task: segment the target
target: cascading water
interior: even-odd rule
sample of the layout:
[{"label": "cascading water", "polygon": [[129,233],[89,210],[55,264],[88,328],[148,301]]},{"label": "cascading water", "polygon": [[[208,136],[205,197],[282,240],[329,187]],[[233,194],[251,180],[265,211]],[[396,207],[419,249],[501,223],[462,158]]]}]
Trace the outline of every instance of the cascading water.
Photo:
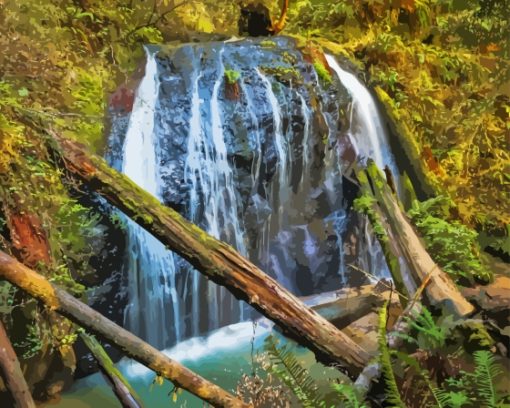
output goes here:
[{"label": "cascading water", "polygon": [[[357,156],[361,161],[371,158],[380,169],[388,168],[395,178],[395,185],[399,190],[399,175],[395,161],[389,147],[388,135],[382,122],[375,100],[363,83],[353,74],[341,68],[336,59],[331,55],[326,54],[326,60],[350,95],[352,99],[350,107],[350,124],[348,135],[357,152]],[[364,239],[362,243],[363,247],[361,252],[365,255],[360,257],[360,265],[364,271],[379,271],[378,276],[389,277],[390,275],[381,248],[372,231],[370,224],[365,219],[359,229]]]},{"label": "cascading water", "polygon": [[374,99],[368,90],[358,78],[353,74],[341,68],[336,59],[331,55],[326,54],[326,60],[347,90],[352,98],[350,126],[349,132],[358,151],[358,157],[365,159],[372,158],[379,168],[384,169],[387,165],[394,175],[398,177],[398,172],[390,149],[386,130],[383,124]]},{"label": "cascading water", "polygon": [[[220,88],[224,82],[224,67],[222,59],[223,50],[221,47],[217,56],[217,76],[210,96],[203,94],[201,99],[200,91],[206,89],[201,83],[204,78],[198,66],[193,74],[196,79],[193,84],[191,117],[189,123],[188,152],[186,160],[184,173],[185,179],[191,186],[189,204],[191,220],[199,224],[201,217],[205,218],[203,225],[207,232],[213,236],[232,244],[242,255],[246,254],[243,232],[239,216],[232,169],[227,159],[227,151],[223,131],[222,116],[219,99]],[[234,303],[227,291],[211,282],[208,282],[209,329],[217,328],[224,321],[230,321],[223,314],[225,309],[220,306],[226,299],[229,304]],[[198,315],[200,299],[198,293],[200,274],[195,271],[193,278],[193,290],[195,294],[193,301],[193,312]],[[243,319],[243,305],[239,304],[239,318]],[[202,214],[197,210],[202,206]],[[198,327],[193,331],[198,335]],[[200,62],[200,57],[195,59]]]},{"label": "cascading water", "polygon": [[[127,239],[129,251],[127,259],[127,269],[129,301],[125,314],[125,321],[128,329],[142,336],[154,346],[165,347],[169,339],[180,340],[180,319],[179,302],[175,281],[175,267],[173,255],[154,237],[132,221],[127,218]],[[160,199],[160,189],[159,174],[155,150],[154,131],[154,118],[159,90],[158,69],[154,53],[146,50],[147,58],[144,77],[137,91],[124,142],[123,153],[122,171],[141,187],[154,196]]]},{"label": "cascading water", "polygon": [[[329,56],[327,60],[340,79],[330,84],[322,84],[317,74],[290,39],[278,37],[274,48],[261,47],[260,40],[187,44],[155,53],[148,51],[145,75],[139,86],[125,136],[113,133],[111,140],[113,150],[122,148],[122,170],[138,184],[214,236],[230,244],[297,295],[308,295],[362,282],[367,278],[349,272],[348,263],[354,263],[378,276],[387,274],[386,267],[376,245],[352,238],[365,231],[365,226],[350,209],[355,193],[349,192],[343,181],[339,140],[347,128],[360,155],[374,158],[379,166],[394,166],[377,111],[368,91]],[[248,310],[227,291],[210,282],[129,220],[127,266],[129,304],[125,314],[128,328],[158,347],[167,347],[184,338],[198,335],[250,316]],[[239,72],[238,98],[226,97],[227,69]],[[351,106],[350,124],[339,113]]]}]

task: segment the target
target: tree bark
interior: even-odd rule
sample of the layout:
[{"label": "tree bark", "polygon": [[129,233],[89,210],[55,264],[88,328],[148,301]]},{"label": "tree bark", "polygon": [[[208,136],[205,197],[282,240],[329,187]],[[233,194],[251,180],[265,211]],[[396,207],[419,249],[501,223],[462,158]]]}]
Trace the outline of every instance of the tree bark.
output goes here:
[{"label": "tree bark", "polygon": [[390,290],[378,285],[365,285],[358,287],[345,288],[330,294],[321,294],[316,297],[318,301],[325,296],[335,298],[312,306],[310,307],[332,323],[338,328],[342,329],[359,319],[374,311],[389,299]]},{"label": "tree bark", "polygon": [[139,397],[121,373],[116,367],[104,349],[95,337],[83,332],[79,335],[94,356],[102,372],[122,406],[125,408],[142,408],[143,406]]},{"label": "tree bark", "polygon": [[300,300],[285,289],[275,280],[268,276],[252,263],[240,255],[230,246],[212,237],[202,230],[185,219],[175,211],[161,204],[157,199],[146,192],[125,176],[110,168],[103,159],[87,153],[83,146],[52,133],[53,139],[58,142],[57,152],[61,155],[66,169],[156,237],[170,249],[188,261],[199,271],[217,284],[224,286],[238,298],[245,301],[271,320],[280,326],[284,334],[313,351],[318,359],[327,364],[333,363],[346,369],[354,379],[369,360],[369,354],[318,314],[304,305]]},{"label": "tree bark", "polygon": [[414,292],[416,285],[408,273],[406,264],[402,261],[404,257],[395,234],[386,220],[378,204],[366,173],[364,170],[358,167],[354,167],[359,184],[361,194],[369,197],[373,197],[374,201],[370,208],[367,215],[369,220],[372,225],[374,233],[380,244],[389,270],[396,288],[400,295],[400,302],[405,306],[410,294]]},{"label": "tree bark", "polygon": [[165,355],[126,330],[111,321],[51,283],[43,277],[6,254],[0,250],[0,276],[57,312],[63,315],[89,331],[98,335],[115,345],[129,356],[171,381],[178,387],[186,390],[214,406],[223,407],[249,407],[243,402],[214,384],[201,377]]},{"label": "tree bark", "polygon": [[[457,287],[447,274],[436,264],[426,250],[424,245],[403,212],[379,170],[373,161],[369,161],[366,171],[362,170],[357,171],[358,178],[367,178],[372,189],[372,193],[375,198],[393,239],[398,246],[416,286],[420,285],[423,280],[430,277],[430,281],[425,290],[426,298],[431,305],[447,307],[455,316],[464,317],[474,312],[474,306],[464,298]],[[414,293],[409,293],[412,298]]]},{"label": "tree bark", "polygon": [[19,361],[11,344],[8,337],[3,323],[0,320],[0,375],[4,382],[7,392],[10,394],[14,408],[36,408],[35,404],[28,386],[23,375]]}]

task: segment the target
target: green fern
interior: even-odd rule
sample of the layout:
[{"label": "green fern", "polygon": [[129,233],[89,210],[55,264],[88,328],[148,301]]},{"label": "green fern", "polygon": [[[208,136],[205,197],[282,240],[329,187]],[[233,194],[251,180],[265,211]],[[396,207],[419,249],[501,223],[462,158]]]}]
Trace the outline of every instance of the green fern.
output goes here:
[{"label": "green fern", "polygon": [[391,363],[391,355],[390,350],[387,344],[386,336],[387,312],[388,301],[386,301],[379,313],[379,323],[378,338],[380,357],[380,363],[382,368],[382,372],[386,383],[387,401],[392,407],[405,408],[405,405],[401,399],[400,394]]},{"label": "green fern", "polygon": [[305,408],[312,408],[325,407],[326,405],[319,394],[317,386],[306,368],[302,367],[296,358],[290,347],[286,345],[281,347],[278,346],[278,341],[272,335],[265,340],[264,349],[268,353],[271,363],[269,370],[281,380],[294,394]]},{"label": "green fern", "polygon": [[457,379],[451,378],[446,380],[447,388],[438,388],[430,387],[437,402],[438,408],[459,408],[469,406],[492,408],[502,407],[502,398],[497,391],[494,382],[497,377],[502,374],[502,370],[496,362],[492,353],[486,350],[479,350],[474,353],[475,367],[474,372],[471,373],[461,372],[461,376]]},{"label": "green fern", "polygon": [[337,383],[332,385],[332,387],[335,392],[340,398],[343,408],[367,408],[367,405],[363,402],[358,394],[357,395],[356,388],[351,384]]},{"label": "green fern", "polygon": [[440,408],[461,408],[471,404],[468,396],[462,391],[455,392],[437,388],[432,388],[432,392],[438,404],[437,407]]},{"label": "green fern", "polygon": [[491,408],[496,408],[499,399],[495,388],[494,381],[496,377],[502,374],[502,371],[500,367],[496,362],[494,356],[490,351],[484,350],[479,350],[474,353],[474,358],[476,366],[473,376],[476,382],[478,391],[479,401],[484,406]]},{"label": "green fern", "polygon": [[406,317],[406,320],[411,327],[416,331],[416,334],[412,336],[402,333],[396,332],[395,334],[409,343],[413,343],[417,345],[423,350],[432,351],[441,349],[445,344],[447,338],[450,332],[450,326],[449,322],[445,321],[441,324],[436,323],[436,322],[430,311],[426,308],[422,306],[420,313],[416,313],[410,317]]}]

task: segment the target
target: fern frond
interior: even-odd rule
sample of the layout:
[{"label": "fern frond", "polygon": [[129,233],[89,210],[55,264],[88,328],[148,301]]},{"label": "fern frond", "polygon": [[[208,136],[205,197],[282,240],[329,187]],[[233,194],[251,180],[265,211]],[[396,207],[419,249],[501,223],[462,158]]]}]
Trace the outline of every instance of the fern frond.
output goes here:
[{"label": "fern frond", "polygon": [[473,374],[477,385],[479,395],[481,399],[479,402],[490,408],[495,408],[498,401],[498,396],[495,388],[494,381],[496,377],[502,374],[502,370],[496,362],[494,356],[490,351],[484,350],[480,350],[473,353],[476,366]]},{"label": "fern frond", "polygon": [[342,402],[342,408],[368,408],[366,406],[358,395],[355,388],[352,384],[337,384],[332,385],[333,390],[338,394]]},{"label": "fern frond", "polygon": [[405,405],[401,399],[400,394],[391,363],[391,356],[386,337],[387,311],[388,301],[386,301],[379,313],[379,322],[378,339],[380,355],[380,363],[382,368],[382,372],[386,383],[387,399],[388,403],[395,407],[401,408],[405,408]]},{"label": "fern frond", "polygon": [[449,329],[448,328],[437,324],[431,313],[427,308],[423,307],[420,312],[415,314],[411,317],[408,317],[407,320],[411,327],[415,329],[425,342],[425,344],[419,344],[424,348],[434,350],[439,349],[444,346]]},{"label": "fern frond", "polygon": [[448,391],[444,389],[432,388],[432,392],[438,404],[438,408],[460,408],[464,407],[469,404],[469,397],[463,392],[458,392]]},{"label": "fern frond", "polygon": [[292,350],[287,346],[278,347],[278,342],[273,336],[269,336],[265,341],[264,348],[268,354],[271,362],[270,368],[271,372],[279,378],[289,388],[302,404],[306,408],[324,407],[324,401],[322,401],[318,392],[318,388],[313,379],[310,375],[307,369],[301,366]]}]

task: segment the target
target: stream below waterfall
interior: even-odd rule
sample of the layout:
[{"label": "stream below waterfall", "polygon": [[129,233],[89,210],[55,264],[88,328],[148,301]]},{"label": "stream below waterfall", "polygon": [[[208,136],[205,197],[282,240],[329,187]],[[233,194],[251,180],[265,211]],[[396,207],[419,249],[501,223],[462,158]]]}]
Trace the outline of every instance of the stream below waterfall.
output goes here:
[{"label": "stream below waterfall", "polygon": [[[350,210],[356,194],[355,186],[341,174],[355,161],[373,158],[380,168],[387,166],[398,179],[398,172],[390,150],[384,125],[372,96],[359,79],[331,55],[326,56],[331,72],[331,82],[319,77],[313,66],[289,38],[275,37],[271,46],[259,39],[147,47],[145,73],[138,86],[131,114],[112,113],[112,127],[107,158],[111,164],[165,204],[173,208],[215,237],[227,242],[296,295],[306,296],[364,283],[368,278],[349,266],[353,265],[379,278],[389,276],[382,252],[365,218]],[[143,229],[126,219],[127,248],[123,270],[126,304],[122,324],[132,332],[214,382],[233,391],[242,373],[251,373],[252,320],[259,316],[249,306],[237,300],[225,289],[207,280]],[[112,394],[98,373],[77,382],[56,406],[63,407],[93,406],[104,399],[106,406],[115,405]],[[170,385],[149,387],[154,375],[137,364],[122,360],[119,364],[149,407],[165,401],[171,405]],[[259,348],[269,329],[258,326],[254,348]],[[199,400],[187,396],[177,402],[185,406],[203,406]],[[233,73],[240,77],[235,84],[228,82]],[[303,358],[313,361],[310,353],[303,351]]]}]

